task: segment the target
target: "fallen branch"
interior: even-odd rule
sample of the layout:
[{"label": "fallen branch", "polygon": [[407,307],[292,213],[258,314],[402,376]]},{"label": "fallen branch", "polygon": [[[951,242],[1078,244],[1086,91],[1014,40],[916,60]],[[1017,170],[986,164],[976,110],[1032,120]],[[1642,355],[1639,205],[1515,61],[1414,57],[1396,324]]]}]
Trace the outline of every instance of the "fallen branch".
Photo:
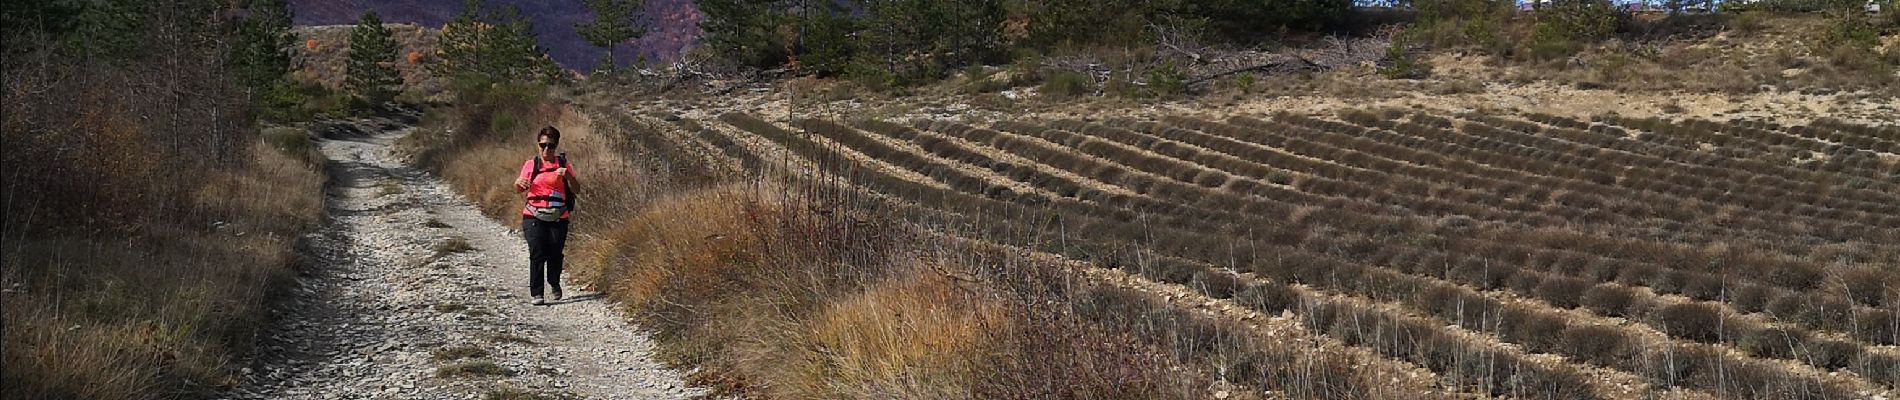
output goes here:
[{"label": "fallen branch", "polygon": [[[1275,61],[1269,63],[1240,68],[1226,71],[1191,79],[1184,84],[1190,86],[1216,79],[1241,73],[1257,71],[1267,71],[1287,65],[1288,61]],[[1290,56],[1290,58],[1299,62],[1298,70],[1306,70],[1323,71],[1331,68],[1320,64],[1299,56]]]}]

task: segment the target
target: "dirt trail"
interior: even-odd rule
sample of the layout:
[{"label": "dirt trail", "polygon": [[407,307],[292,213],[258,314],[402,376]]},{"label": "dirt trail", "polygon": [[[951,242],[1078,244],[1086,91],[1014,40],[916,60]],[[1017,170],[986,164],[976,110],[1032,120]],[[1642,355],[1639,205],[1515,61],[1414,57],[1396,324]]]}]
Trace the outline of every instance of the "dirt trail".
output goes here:
[{"label": "dirt trail", "polygon": [[261,358],[246,369],[246,381],[221,397],[243,399],[469,399],[539,394],[553,398],[630,399],[689,398],[702,393],[685,385],[680,374],[652,360],[654,342],[623,320],[615,307],[596,293],[583,293],[581,284],[566,284],[569,298],[549,306],[530,306],[526,292],[526,249],[516,230],[485,217],[437,178],[394,159],[389,144],[409,131],[406,127],[319,141],[335,180],[327,195],[330,222],[308,242],[314,265],[298,285],[298,292],[276,312],[278,324],[259,342]]}]

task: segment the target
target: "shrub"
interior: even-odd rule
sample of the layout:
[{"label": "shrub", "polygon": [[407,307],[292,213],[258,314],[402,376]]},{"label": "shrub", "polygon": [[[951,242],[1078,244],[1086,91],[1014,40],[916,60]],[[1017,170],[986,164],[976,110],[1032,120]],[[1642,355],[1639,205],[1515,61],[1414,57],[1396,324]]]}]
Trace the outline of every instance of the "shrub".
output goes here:
[{"label": "shrub", "polygon": [[1485,260],[1474,258],[1467,258],[1457,263],[1448,273],[1448,277],[1457,281],[1467,283],[1485,290],[1490,290],[1502,287],[1508,277],[1512,275],[1514,268],[1502,265],[1494,265]]},{"label": "shrub", "polygon": [[1161,282],[1181,284],[1187,284],[1201,268],[1188,262],[1176,259],[1149,260],[1138,267],[1138,274]]},{"label": "shrub", "polygon": [[1712,301],[1722,298],[1725,287],[1725,283],[1721,276],[1712,274],[1699,273],[1691,275],[1681,291],[1682,295],[1701,301]]},{"label": "shrub", "polygon": [[1742,351],[1754,356],[1770,358],[1785,359],[1794,357],[1801,346],[1810,339],[1811,335],[1807,331],[1794,328],[1788,328],[1770,327],[1745,334],[1738,338],[1735,346]]},{"label": "shrub", "polygon": [[1784,293],[1774,298],[1767,303],[1764,311],[1778,320],[1793,322],[1798,322],[1801,315],[1806,314],[1809,306],[1804,295],[1796,293]]},{"label": "shrub", "polygon": [[1588,289],[1595,289],[1589,282],[1579,279],[1567,277],[1555,277],[1544,281],[1538,287],[1538,296],[1554,306],[1565,308],[1576,308],[1580,303],[1580,299]]},{"label": "shrub", "polygon": [[1507,286],[1514,292],[1527,294],[1532,293],[1536,293],[1538,287],[1545,282],[1541,274],[1522,272],[1513,275],[1507,282]]},{"label": "shrub", "polygon": [[1854,318],[1854,337],[1867,342],[1884,345],[1894,345],[1900,342],[1900,311],[1888,310],[1872,310],[1868,311],[1857,312]]},{"label": "shrub", "polygon": [[1860,347],[1848,342],[1817,338],[1811,338],[1804,346],[1806,362],[1811,365],[1830,370],[1845,368],[1858,358],[1861,352]]},{"label": "shrub", "polygon": [[1650,315],[1651,323],[1668,335],[1704,343],[1715,343],[1720,341],[1722,334],[1721,328],[1723,321],[1719,308],[1711,305],[1696,303],[1681,303],[1662,307]]},{"label": "shrub", "polygon": [[1843,270],[1839,277],[1840,284],[1844,289],[1847,297],[1858,303],[1878,308],[1891,294],[1900,289],[1900,278],[1895,277],[1896,273],[1876,267],[1861,267]]},{"label": "shrub", "polygon": [[1522,307],[1512,307],[1504,310],[1501,337],[1505,341],[1522,345],[1527,351],[1547,353],[1557,350],[1564,342],[1563,333],[1569,325],[1563,317]]},{"label": "shrub", "polygon": [[1679,270],[1669,269],[1652,275],[1647,284],[1651,289],[1658,293],[1681,293],[1689,279],[1689,275],[1685,272]]},{"label": "shrub", "polygon": [[1297,293],[1283,286],[1271,284],[1249,285],[1236,294],[1235,300],[1242,305],[1263,313],[1274,313],[1300,305],[1300,298]]},{"label": "shrub", "polygon": [[1563,331],[1563,344],[1566,354],[1570,357],[1601,366],[1610,366],[1622,361],[1627,357],[1626,343],[1630,341],[1626,334],[1615,327],[1598,325],[1573,325]]},{"label": "shrub", "polygon": [[[1808,327],[1813,327],[1818,329],[1840,331],[1850,326],[1853,308],[1852,304],[1842,300],[1823,297],[1800,295],[1807,298],[1802,300],[1793,300],[1799,302],[1800,306],[1793,306],[1783,305],[1784,308],[1791,308],[1796,311],[1791,314],[1785,314],[1778,312],[1772,313],[1776,318],[1789,320]],[[1770,308],[1772,312],[1775,306],[1771,303]],[[1790,294],[1789,298],[1798,297]]]},{"label": "shrub", "polygon": [[1658,267],[1648,264],[1631,264],[1623,267],[1618,273],[1615,282],[1628,286],[1638,286],[1647,284],[1659,271]]},{"label": "shrub", "polygon": [[1730,304],[1738,310],[1747,313],[1762,312],[1766,307],[1771,297],[1775,295],[1773,289],[1758,285],[1746,285],[1738,289],[1735,294],[1730,300]]},{"label": "shrub", "polygon": [[1552,59],[1572,55],[1582,43],[1606,38],[1613,34],[1624,16],[1607,0],[1556,0],[1534,11],[1535,22],[1532,27],[1533,32],[1526,47],[1530,54],[1536,59]]},{"label": "shrub", "polygon": [[1594,312],[1602,315],[1616,317],[1627,317],[1636,313],[1629,312],[1634,304],[1637,294],[1634,289],[1610,284],[1600,284],[1586,290],[1580,300],[1580,304]]},{"label": "shrub", "polygon": [[1070,71],[1062,71],[1049,76],[1042,84],[1039,89],[1039,93],[1054,96],[1058,98],[1065,98],[1085,95],[1094,91],[1094,84],[1091,78],[1081,73]]},{"label": "shrub", "polygon": [[314,154],[315,148],[306,130],[289,127],[274,127],[262,130],[262,140],[271,147],[294,158],[314,162],[321,156]]},{"label": "shrub", "polygon": [[1250,73],[1240,73],[1235,77],[1234,84],[1235,88],[1244,93],[1250,93],[1256,83],[1256,79],[1254,75]]},{"label": "shrub", "polygon": [[1160,98],[1170,98],[1186,94],[1188,90],[1186,82],[1187,76],[1181,69],[1170,63],[1147,73],[1148,93]]},{"label": "shrub", "polygon": [[1380,74],[1392,79],[1422,79],[1428,77],[1431,72],[1431,66],[1427,63],[1421,61],[1408,50],[1408,41],[1401,36],[1395,38],[1385,52],[1385,57],[1390,64],[1379,70]]},{"label": "shrub", "polygon": [[1882,354],[1869,353],[1866,358],[1865,365],[1860,371],[1862,375],[1875,382],[1883,382],[1888,385],[1900,385],[1900,357]]},{"label": "shrub", "polygon": [[1218,299],[1225,299],[1233,296],[1241,283],[1230,274],[1214,271],[1203,270],[1194,272],[1191,280],[1188,285],[1207,296]]},{"label": "shrub", "polygon": [[1818,267],[1804,263],[1780,263],[1782,264],[1764,268],[1765,272],[1761,279],[1768,283],[1781,287],[1800,290],[1814,288],[1819,284],[1823,276]]}]

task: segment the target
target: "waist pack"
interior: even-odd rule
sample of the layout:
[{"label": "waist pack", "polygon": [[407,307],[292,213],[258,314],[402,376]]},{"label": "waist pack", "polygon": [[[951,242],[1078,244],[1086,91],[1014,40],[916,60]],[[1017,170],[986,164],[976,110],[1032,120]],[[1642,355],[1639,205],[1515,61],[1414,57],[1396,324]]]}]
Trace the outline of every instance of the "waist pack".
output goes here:
[{"label": "waist pack", "polygon": [[531,207],[531,213],[535,219],[547,222],[558,222],[564,211],[562,208],[551,208]]}]

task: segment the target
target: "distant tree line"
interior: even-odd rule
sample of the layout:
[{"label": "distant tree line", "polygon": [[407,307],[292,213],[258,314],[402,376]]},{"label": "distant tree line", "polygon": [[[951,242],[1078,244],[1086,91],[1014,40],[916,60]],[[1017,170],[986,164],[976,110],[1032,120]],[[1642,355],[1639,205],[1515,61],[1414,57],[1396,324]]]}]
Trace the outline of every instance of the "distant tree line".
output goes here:
[{"label": "distant tree line", "polygon": [[1128,0],[982,0],[960,1],[891,0],[783,1],[766,0],[701,0],[696,3],[703,15],[704,44],[728,59],[742,65],[765,68],[790,65],[805,73],[820,75],[869,75],[897,83],[937,77],[969,64],[1003,62],[1020,52],[1145,42],[1159,25],[1214,39],[1240,39],[1271,32],[1324,30],[1344,21],[1351,7],[1347,0],[1225,0],[1203,1],[1173,0],[1148,1]]},{"label": "distant tree line", "polygon": [[[1391,3],[1398,12],[1366,13],[1355,9],[1351,0],[985,0],[957,1],[898,0],[696,0],[702,14],[703,45],[718,57],[738,65],[759,68],[789,67],[801,74],[856,77],[897,84],[940,78],[969,65],[1005,63],[1029,54],[1100,47],[1154,46],[1158,35],[1210,44],[1228,43],[1245,47],[1274,42],[1286,33],[1339,33],[1391,22],[1407,22],[1407,33],[1398,38],[1401,46],[1472,47],[1516,59],[1548,59],[1576,53],[1588,44],[1614,37],[1645,34],[1658,28],[1635,22],[1628,10],[1607,0],[1536,0],[1527,12],[1514,0],[1402,0]],[[1744,4],[1723,5],[1719,11],[1824,12],[1836,19],[1833,36],[1865,46],[1882,29],[1894,29],[1895,11],[1874,19],[1861,12],[1862,0],[1765,0]],[[1708,0],[1673,0],[1666,4],[1673,15],[1693,10],[1717,11]],[[1895,0],[1880,0],[1891,11]]]}]

